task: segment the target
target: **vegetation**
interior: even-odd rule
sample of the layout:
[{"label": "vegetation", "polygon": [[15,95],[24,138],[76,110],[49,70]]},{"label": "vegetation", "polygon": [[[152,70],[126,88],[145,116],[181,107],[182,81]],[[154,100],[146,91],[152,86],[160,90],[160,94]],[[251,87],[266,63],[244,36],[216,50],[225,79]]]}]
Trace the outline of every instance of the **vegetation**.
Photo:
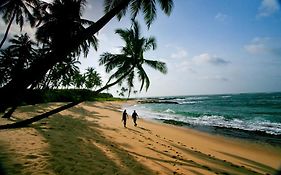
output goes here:
[{"label": "vegetation", "polygon": [[[24,34],[17,36],[10,40],[11,45],[0,51],[0,93],[1,97],[0,102],[0,112],[5,111],[8,107],[12,108],[2,117],[9,118],[18,106],[23,103],[47,102],[48,100],[71,101],[74,102],[52,112],[49,114],[68,108],[81,102],[92,98],[103,91],[116,84],[122,85],[123,82],[127,82],[128,90],[121,89],[121,95],[128,91],[129,96],[134,86],[134,78],[136,74],[141,82],[140,92],[145,84],[146,91],[150,83],[148,76],[142,66],[144,63],[157,70],[163,73],[167,72],[165,63],[161,62],[148,60],[143,57],[143,53],[148,50],[156,48],[156,44],[155,39],[151,37],[147,39],[140,36],[139,25],[134,21],[139,11],[143,12],[148,29],[156,16],[156,2],[153,0],[144,1],[134,0],[104,0],[105,15],[95,22],[82,18],[82,14],[86,4],[86,0],[55,0],[50,3],[38,0],[5,0],[0,2],[0,13],[7,24],[7,30],[1,43],[1,47],[6,39],[10,27],[15,17],[17,23],[22,28],[24,20],[23,13],[33,27],[37,20],[36,29],[36,42],[32,41],[28,35]],[[108,73],[115,71],[105,85],[102,87],[101,75],[92,68],[88,68],[86,73],[81,74],[77,64],[79,64],[79,57],[82,53],[86,58],[91,47],[97,50],[98,46],[98,42],[95,34],[102,28],[116,15],[120,20],[126,13],[130,6],[133,24],[131,29],[124,30],[120,29],[116,31],[126,43],[120,55],[114,55],[109,53],[105,53],[101,56],[100,65],[105,65]],[[160,7],[166,14],[170,14],[173,4],[173,0],[158,0]],[[66,91],[55,92],[50,90],[60,88],[78,88],[95,89],[95,92],[86,93],[82,90]],[[37,116],[22,122],[29,124],[48,116],[48,114]],[[49,96],[43,96],[47,94],[52,94]],[[66,96],[64,92],[69,93]]]},{"label": "vegetation", "polygon": [[[24,18],[24,14],[28,17],[27,19],[32,25],[37,21],[35,30],[38,48],[33,57],[31,62],[19,71],[9,70],[5,70],[4,73],[14,72],[1,79],[0,96],[1,94],[0,104],[1,112],[8,107],[16,105],[20,103],[22,95],[29,89],[37,88],[41,85],[45,88],[49,86],[47,79],[56,78],[57,71],[53,71],[78,60],[78,56],[82,53],[86,56],[91,47],[97,50],[97,40],[94,35],[109,22],[112,18],[116,16],[120,19],[125,15],[127,10],[130,9],[132,19],[136,18],[137,14],[142,11],[148,28],[156,17],[156,4],[158,3],[163,11],[169,15],[173,5],[173,0],[160,0],[156,1],[152,0],[143,1],[135,0],[104,0],[105,13],[100,19],[94,22],[81,18],[84,9],[86,5],[86,0],[55,0],[50,3],[38,0],[21,0],[17,1],[11,0],[5,0],[0,2],[0,13],[8,25],[7,28],[12,24],[7,21],[13,21],[13,14],[17,13],[19,17],[16,16],[18,20],[18,24],[23,25]],[[69,84],[68,77],[62,77],[62,73],[59,77],[65,80],[62,84],[66,86]],[[14,69],[13,65],[12,67],[1,66],[1,69]],[[7,56],[11,53],[7,50],[1,53]],[[67,68],[63,68],[61,72],[66,71]],[[25,57],[21,60],[27,61]],[[57,87],[56,83],[53,87]],[[76,77],[82,77],[78,75]]]},{"label": "vegetation", "polygon": [[[134,79],[137,73],[138,78],[141,82],[140,92],[145,84],[146,91],[150,84],[149,78],[144,69],[142,64],[145,64],[162,73],[167,73],[167,68],[165,63],[160,61],[150,60],[144,58],[144,53],[151,49],[156,49],[156,41],[154,37],[145,38],[140,36],[140,27],[138,23],[134,21],[131,29],[124,30],[122,29],[117,29],[116,32],[125,42],[125,46],[121,50],[121,54],[112,54],[107,52],[101,55],[100,61],[100,65],[105,65],[106,70],[107,74],[114,70],[116,71],[111,75],[107,84],[104,88],[108,86],[111,86],[118,83],[121,84],[125,81],[128,87],[128,93],[130,94],[134,85]],[[118,79],[112,83],[109,82],[113,79]],[[127,90],[121,89],[123,93]]]}]

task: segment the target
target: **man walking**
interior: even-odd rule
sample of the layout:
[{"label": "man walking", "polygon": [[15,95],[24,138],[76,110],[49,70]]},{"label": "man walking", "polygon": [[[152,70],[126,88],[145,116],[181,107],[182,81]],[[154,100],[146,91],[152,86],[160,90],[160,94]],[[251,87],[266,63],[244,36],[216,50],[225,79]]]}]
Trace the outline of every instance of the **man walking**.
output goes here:
[{"label": "man walking", "polygon": [[135,128],[137,126],[137,122],[136,124],[138,114],[137,114],[135,110],[134,111],[132,115],[132,117],[134,124]]},{"label": "man walking", "polygon": [[126,121],[128,117],[128,115],[126,111],[126,109],[125,109],[122,116],[122,120],[121,121],[123,122],[125,129],[126,127]]}]

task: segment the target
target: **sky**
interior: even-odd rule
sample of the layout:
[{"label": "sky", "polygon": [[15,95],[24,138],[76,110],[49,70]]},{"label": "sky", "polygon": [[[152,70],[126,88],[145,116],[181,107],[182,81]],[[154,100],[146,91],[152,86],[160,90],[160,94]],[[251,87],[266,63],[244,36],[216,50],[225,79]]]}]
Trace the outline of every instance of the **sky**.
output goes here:
[{"label": "sky", "polygon": [[[144,54],[146,58],[166,62],[168,69],[168,73],[164,75],[147,67],[145,67],[151,81],[148,91],[143,91],[131,96],[136,97],[172,96],[179,95],[221,94],[230,93],[265,92],[270,92],[281,91],[281,12],[280,1],[275,0],[174,0],[174,7],[170,16],[166,16],[159,8],[157,11],[157,17],[149,29],[145,26],[141,13],[137,18],[141,25],[142,34],[146,37],[153,36],[157,39],[157,49]],[[104,72],[104,68],[98,65],[99,56],[104,52],[119,53],[120,47],[125,44],[115,32],[116,28],[128,28],[131,26],[129,15],[119,21],[115,18],[108,23],[97,35],[99,42],[99,46],[98,51],[91,50],[87,58],[80,57],[81,64],[80,67],[82,70],[90,66],[95,68],[101,75],[105,83],[110,76]],[[102,1],[88,1],[84,14],[84,18],[90,19],[95,21],[103,15]],[[117,95],[116,91],[119,87],[114,87],[109,90],[110,93]],[[4,26],[1,20],[0,30],[2,34],[4,31]],[[136,91],[140,85],[136,82]],[[32,30],[27,27],[23,30]],[[16,28],[11,30],[16,32]]]}]

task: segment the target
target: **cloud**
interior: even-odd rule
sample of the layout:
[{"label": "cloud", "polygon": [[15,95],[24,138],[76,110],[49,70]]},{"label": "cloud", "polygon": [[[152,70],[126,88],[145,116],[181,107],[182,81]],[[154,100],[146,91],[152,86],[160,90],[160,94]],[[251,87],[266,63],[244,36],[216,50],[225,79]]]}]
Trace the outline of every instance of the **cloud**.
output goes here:
[{"label": "cloud", "polygon": [[200,66],[210,65],[221,66],[229,64],[230,62],[224,59],[214,55],[211,55],[207,53],[204,53],[197,56],[195,56],[191,58],[186,57],[185,59],[182,59],[167,63],[172,67],[171,68],[179,72],[187,72],[189,73],[196,74],[202,70],[202,67]]},{"label": "cloud", "polygon": [[175,70],[181,72],[187,72],[195,74],[198,72],[191,67],[193,67],[192,62],[188,60],[183,60],[185,61],[182,61],[178,63],[175,64]]},{"label": "cloud", "polygon": [[177,52],[171,54],[171,58],[178,58],[183,59],[181,58],[186,58],[188,54],[187,55],[187,51],[181,48],[179,48],[178,47]]},{"label": "cloud", "polygon": [[226,19],[227,21],[228,15],[224,14],[219,12],[219,13],[216,14],[215,19],[217,21],[224,22]]},{"label": "cloud", "polygon": [[277,38],[273,39],[269,37],[255,37],[250,43],[244,46],[244,48],[248,53],[257,55],[262,54],[272,54],[277,56],[281,56],[281,47],[280,49],[281,40]]},{"label": "cloud", "polygon": [[273,14],[280,9],[280,3],[279,5],[278,0],[262,0],[261,4],[259,8],[259,11],[257,16],[260,17],[265,17],[269,16]]},{"label": "cloud", "polygon": [[214,75],[216,76],[207,76],[199,77],[199,79],[208,80],[222,81],[223,82],[229,81],[229,79],[225,77],[223,77],[219,75]]},{"label": "cloud", "polygon": [[214,65],[225,65],[230,63],[229,61],[225,60],[224,59],[219,57],[215,55],[211,55],[207,53],[203,53],[203,54],[198,55],[200,56],[195,56],[193,59],[194,62],[198,64],[202,64],[206,63]]}]

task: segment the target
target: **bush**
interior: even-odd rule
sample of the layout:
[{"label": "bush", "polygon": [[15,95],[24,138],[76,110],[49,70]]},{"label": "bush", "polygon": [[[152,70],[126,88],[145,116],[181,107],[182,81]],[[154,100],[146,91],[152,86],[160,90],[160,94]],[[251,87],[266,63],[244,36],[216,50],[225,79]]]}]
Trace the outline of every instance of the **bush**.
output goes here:
[{"label": "bush", "polygon": [[34,104],[38,103],[57,102],[66,102],[85,101],[96,101],[96,99],[106,98],[106,99],[110,98],[114,98],[112,94],[106,93],[95,94],[93,91],[85,89],[53,89],[49,90],[28,90],[26,94],[24,95],[23,100],[23,104]]}]

